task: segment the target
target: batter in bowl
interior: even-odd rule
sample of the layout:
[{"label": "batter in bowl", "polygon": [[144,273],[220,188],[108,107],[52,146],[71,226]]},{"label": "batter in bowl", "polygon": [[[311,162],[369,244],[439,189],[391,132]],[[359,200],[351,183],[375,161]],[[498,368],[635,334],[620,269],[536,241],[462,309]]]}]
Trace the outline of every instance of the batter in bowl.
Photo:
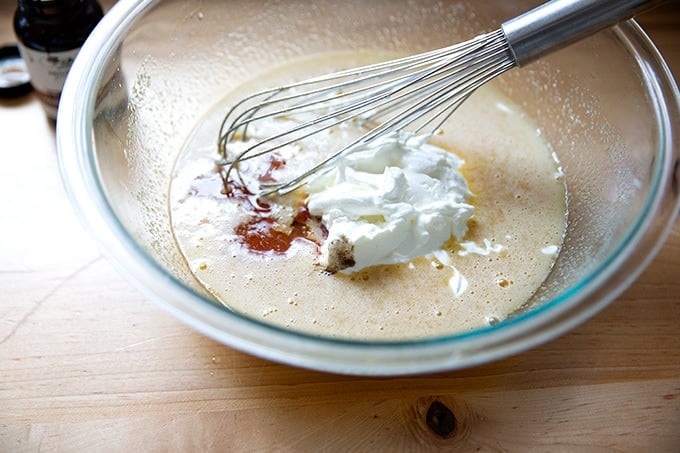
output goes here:
[{"label": "batter in bowl", "polygon": [[[341,60],[344,67],[357,66],[357,56],[338,54],[314,57],[276,70],[231,93],[206,114],[186,143],[178,159],[171,187],[170,208],[175,239],[197,280],[221,302],[236,312],[273,324],[309,333],[341,338],[400,340],[453,334],[499,322],[528,300],[548,275],[561,246],[566,224],[566,190],[558,161],[532,122],[509,100],[488,85],[474,94],[430,142],[433,146],[454,154],[463,161],[459,169],[467,182],[470,196],[463,201],[474,209],[465,220],[465,230],[444,243],[438,250],[396,264],[374,265],[350,272],[330,272],[319,260],[326,233],[322,225],[310,221],[304,206],[295,205],[291,212],[273,202],[266,207],[266,216],[254,214],[253,201],[246,196],[226,196],[223,181],[215,167],[217,130],[228,105],[252,90],[324,72],[336,71]],[[270,218],[295,218],[287,228],[271,228]],[[378,54],[361,58],[378,59]]]}]

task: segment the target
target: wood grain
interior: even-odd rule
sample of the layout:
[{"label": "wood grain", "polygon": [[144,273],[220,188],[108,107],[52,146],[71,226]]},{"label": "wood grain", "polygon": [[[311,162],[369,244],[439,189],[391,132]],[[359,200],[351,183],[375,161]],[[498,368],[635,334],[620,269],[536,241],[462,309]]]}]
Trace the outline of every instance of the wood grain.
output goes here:
[{"label": "wood grain", "polygon": [[[680,222],[648,270],[609,308],[563,337],[535,349],[498,362],[466,370],[405,378],[362,378],[320,373],[279,365],[237,352],[195,333],[146,300],[121,279],[86,236],[72,212],[62,188],[55,155],[53,126],[45,119],[34,97],[0,102],[0,122],[3,140],[0,156],[0,452],[41,451],[509,451],[680,451]],[[640,18],[676,73],[680,75],[680,9],[676,1]],[[7,2],[0,4],[0,22],[7,24],[15,6]],[[14,41],[10,28],[0,26],[0,42]],[[427,415],[435,401],[452,411]]]}]

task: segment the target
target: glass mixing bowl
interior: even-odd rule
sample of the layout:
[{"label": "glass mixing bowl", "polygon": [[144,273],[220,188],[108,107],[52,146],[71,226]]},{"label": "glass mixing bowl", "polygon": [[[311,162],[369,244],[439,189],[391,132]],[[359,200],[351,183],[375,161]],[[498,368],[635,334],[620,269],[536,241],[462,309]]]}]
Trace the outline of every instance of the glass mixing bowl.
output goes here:
[{"label": "glass mixing bowl", "polygon": [[567,180],[569,219],[565,242],[551,274],[532,300],[505,322],[465,333],[414,341],[365,341],[335,340],[277,327],[235,313],[216,302],[195,282],[171,235],[168,213],[169,184],[175,158],[188,134],[213,103],[248,77],[299,56],[334,50],[372,50],[414,53],[469,39],[536,5],[530,1],[323,1],[122,0],[107,14],[78,55],[64,90],[58,118],[58,148],[64,182],[77,213],[114,265],[147,296],[197,330],[232,347],[279,362],[331,372],[376,375],[396,375],[466,367],[507,356],[554,338],[598,312],[630,285],[652,259],[669,232],[678,212],[678,127],[680,118],[677,87],[666,65],[647,36],[634,21],[623,23],[521,69],[514,69],[492,83],[526,111],[559,156]]}]

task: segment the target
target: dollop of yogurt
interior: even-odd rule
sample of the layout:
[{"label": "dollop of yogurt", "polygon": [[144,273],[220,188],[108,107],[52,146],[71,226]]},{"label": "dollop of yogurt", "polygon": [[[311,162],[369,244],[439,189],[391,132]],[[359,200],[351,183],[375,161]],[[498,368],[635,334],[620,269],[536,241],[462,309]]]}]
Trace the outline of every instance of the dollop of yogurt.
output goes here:
[{"label": "dollop of yogurt", "polygon": [[330,272],[351,273],[373,265],[403,263],[434,252],[451,239],[461,240],[467,232],[467,223],[473,215],[474,207],[468,202],[472,194],[460,170],[464,160],[450,152],[426,142],[430,136],[397,132],[355,149],[329,171],[321,175],[307,186],[308,208],[311,214],[320,216],[329,236],[321,248],[320,265]]}]

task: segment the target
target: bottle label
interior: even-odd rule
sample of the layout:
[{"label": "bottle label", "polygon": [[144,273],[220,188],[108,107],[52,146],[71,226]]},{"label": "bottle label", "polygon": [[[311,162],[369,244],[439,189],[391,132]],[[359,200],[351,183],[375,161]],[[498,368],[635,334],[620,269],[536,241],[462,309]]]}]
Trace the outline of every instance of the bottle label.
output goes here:
[{"label": "bottle label", "polygon": [[58,52],[44,52],[29,48],[19,42],[18,47],[30,73],[31,79],[31,83],[47,114],[55,119],[60,95],[68,72],[80,48]]}]

